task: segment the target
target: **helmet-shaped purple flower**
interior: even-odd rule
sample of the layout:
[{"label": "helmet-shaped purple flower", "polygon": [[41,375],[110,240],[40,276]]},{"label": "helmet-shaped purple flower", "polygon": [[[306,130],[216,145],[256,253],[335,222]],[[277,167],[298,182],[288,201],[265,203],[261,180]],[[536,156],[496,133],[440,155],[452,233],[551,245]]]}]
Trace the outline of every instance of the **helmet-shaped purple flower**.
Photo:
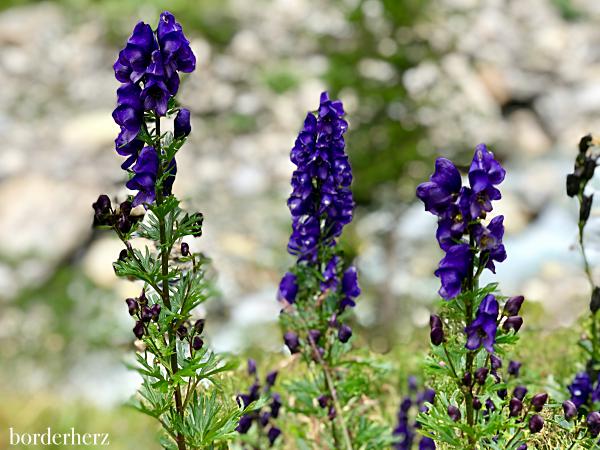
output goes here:
[{"label": "helmet-shaped purple flower", "polygon": [[439,216],[444,214],[447,210],[449,204],[455,200],[461,188],[462,183],[460,174],[458,170],[451,161],[445,158],[438,158],[435,163],[435,171],[431,176],[429,181],[419,185],[416,192],[417,196],[425,205],[425,210]]},{"label": "helmet-shaped purple flower", "polygon": [[490,353],[494,352],[494,345],[496,337],[497,327],[497,321],[499,310],[499,305],[494,295],[488,294],[482,301],[478,309],[475,320],[464,329],[467,335],[467,342],[465,347],[470,350],[476,350],[482,346]]}]

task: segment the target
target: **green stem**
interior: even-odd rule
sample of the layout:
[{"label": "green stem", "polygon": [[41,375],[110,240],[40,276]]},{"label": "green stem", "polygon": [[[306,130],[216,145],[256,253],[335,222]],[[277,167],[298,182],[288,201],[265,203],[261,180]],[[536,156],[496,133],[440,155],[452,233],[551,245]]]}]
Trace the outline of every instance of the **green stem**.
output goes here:
[{"label": "green stem", "polygon": [[[465,395],[467,423],[470,429],[469,431],[473,431],[474,425],[474,415],[472,386],[467,386],[466,388]],[[473,321],[473,301],[472,296],[468,296],[465,302],[465,323],[467,326]],[[473,373],[473,366],[475,353],[472,351],[468,351],[465,364],[465,374],[471,374],[471,380]],[[469,269],[467,281],[467,290],[472,293],[474,290],[474,278],[473,274],[474,270],[474,255]],[[476,450],[476,444],[475,439],[472,433],[468,433],[469,448]],[[474,249],[475,240],[471,231],[469,231],[470,248]]]},{"label": "green stem", "polygon": [[[170,248],[167,248],[166,229],[165,219],[160,213],[158,216],[159,225],[160,247],[161,259],[162,289],[161,296],[164,304],[170,311],[172,307],[170,299],[169,282],[168,276],[169,270],[169,266]],[[171,372],[174,376],[178,371],[177,350],[175,331],[171,325],[168,331],[168,337],[169,347],[173,347],[170,359]],[[182,424],[184,420],[184,411],[183,407],[180,386],[176,385],[174,395],[177,414]],[[157,113],[155,117],[156,133],[155,149],[158,155],[160,162],[161,154],[161,144],[160,117]],[[186,450],[185,437],[178,431],[176,438],[177,445],[179,450]],[[156,191],[156,203],[159,208],[164,200],[162,185],[159,185]],[[157,180],[162,178],[163,171],[162,162],[158,165]]]}]

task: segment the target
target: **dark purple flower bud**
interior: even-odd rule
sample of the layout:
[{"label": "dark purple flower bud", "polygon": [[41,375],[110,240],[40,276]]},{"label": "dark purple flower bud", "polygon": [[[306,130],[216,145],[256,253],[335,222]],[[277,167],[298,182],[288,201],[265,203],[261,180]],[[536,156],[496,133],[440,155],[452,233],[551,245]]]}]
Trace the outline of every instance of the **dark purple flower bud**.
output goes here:
[{"label": "dark purple flower bud", "polygon": [[184,137],[189,135],[191,131],[190,118],[190,111],[185,108],[181,108],[178,113],[174,121],[174,134],[175,138],[179,138]]},{"label": "dark purple flower bud", "polygon": [[269,412],[264,412],[260,415],[259,420],[259,422],[262,427],[265,427],[269,422],[269,420],[271,416]]},{"label": "dark purple flower bud", "polygon": [[123,216],[119,216],[117,220],[116,226],[119,231],[123,234],[125,234],[129,232],[130,231],[132,227],[132,223],[131,222],[128,218]]},{"label": "dark purple flower bud", "polygon": [[135,336],[139,339],[143,339],[142,338],[144,335],[145,329],[144,331],[144,326],[142,321],[137,321],[133,329],[133,332]]},{"label": "dark purple flower bud", "polygon": [[600,287],[596,286],[593,290],[591,299],[590,304],[590,310],[594,315],[599,309],[600,311]]},{"label": "dark purple flower bud", "polygon": [[416,392],[418,387],[417,380],[417,378],[413,375],[412,375],[408,377],[408,387],[411,392]]},{"label": "dark purple flower bud", "polygon": [[525,386],[519,385],[517,386],[516,386],[513,392],[513,396],[519,399],[519,400],[523,400],[528,391],[528,390]]},{"label": "dark purple flower bud", "polygon": [[580,215],[579,219],[580,223],[584,223],[587,222],[588,218],[589,218],[593,201],[593,194],[589,196],[583,195],[582,198],[580,209]]},{"label": "dark purple flower bud", "polygon": [[203,339],[199,336],[195,336],[192,341],[192,348],[196,351],[200,350],[202,348],[204,344]]},{"label": "dark purple flower bud", "polygon": [[334,328],[336,328],[339,324],[338,320],[337,319],[337,314],[335,313],[333,313],[330,318],[328,322],[329,327]]},{"label": "dark purple flower bud", "polygon": [[489,372],[489,369],[486,367],[480,367],[482,368],[478,368],[475,372],[475,379],[478,384],[483,385],[484,385]]},{"label": "dark purple flower bud", "polygon": [[499,398],[504,399],[506,398],[508,393],[506,388],[502,388],[497,391]]},{"label": "dark purple flower bud", "polygon": [[524,296],[516,296],[508,299],[504,307],[503,314],[507,316],[514,316],[518,315],[522,305],[524,301]]},{"label": "dark purple flower bud", "polygon": [[260,386],[258,383],[254,383],[250,388],[250,390],[249,397],[251,401],[255,401],[259,399],[260,395]]},{"label": "dark purple flower bud", "polygon": [[509,406],[509,414],[511,417],[515,417],[519,416],[521,412],[523,407],[523,403],[522,402],[519,398],[514,397],[510,399]]},{"label": "dark purple flower bud", "polygon": [[277,394],[273,394],[273,399],[271,402],[271,416],[273,416],[273,419],[277,419],[279,415],[279,409],[280,411],[282,405],[281,401],[281,397]]},{"label": "dark purple flower bud", "polygon": [[473,385],[473,377],[471,373],[470,372],[466,372],[463,377],[462,380],[462,384],[465,386],[469,387]]},{"label": "dark purple flower bud", "polygon": [[284,299],[290,304],[294,303],[298,292],[297,277],[293,273],[287,272],[282,279],[279,286],[279,299]]},{"label": "dark purple flower bud", "polygon": [[540,415],[536,414],[529,419],[529,429],[531,433],[536,433],[540,432],[543,428],[544,424],[544,420]]},{"label": "dark purple flower bud", "polygon": [[444,336],[443,325],[442,321],[440,317],[436,315],[430,315],[430,330],[431,328],[430,335],[431,343],[436,346],[439,346],[444,340]]},{"label": "dark purple flower bud", "polygon": [[449,405],[447,411],[449,416],[453,421],[457,422],[461,420],[461,413],[459,409],[459,408],[454,405]]},{"label": "dark purple flower bud", "polygon": [[593,140],[593,136],[591,134],[587,134],[581,138],[579,144],[578,143],[579,152],[585,154],[589,148],[592,144]]},{"label": "dark purple flower bud", "polygon": [[[102,194],[98,197],[97,201],[92,204],[92,208],[94,209],[95,218],[100,222],[105,221],[104,218],[111,213],[111,201],[107,195]],[[106,223],[96,223],[99,225],[103,225]]]},{"label": "dark purple flower bud", "polygon": [[523,321],[522,317],[518,316],[511,316],[506,319],[503,324],[503,330],[505,331],[514,330],[515,334],[519,331],[523,323]]},{"label": "dark purple flower bud", "polygon": [[267,433],[270,445],[272,446],[277,438],[279,437],[281,433],[280,429],[274,426],[269,429],[268,433]]},{"label": "dark purple flower bud", "polygon": [[180,339],[183,339],[187,337],[188,331],[187,327],[183,324],[179,326],[176,331]]},{"label": "dark purple flower bud", "polygon": [[566,180],[566,188],[568,196],[573,197],[578,194],[581,187],[581,178],[574,173],[572,174],[568,174]]},{"label": "dark purple flower bud", "polygon": [[589,413],[586,419],[586,422],[590,433],[595,439],[600,433],[600,412],[595,411]]},{"label": "dark purple flower bud", "polygon": [[119,261],[123,261],[124,262],[127,258],[128,254],[128,250],[126,249],[124,249],[120,251],[118,259]]},{"label": "dark purple flower bud", "polygon": [[236,431],[237,431],[242,434],[246,434],[249,430],[252,424],[253,418],[249,415],[243,415],[240,419],[238,426],[237,425]]},{"label": "dark purple flower bud", "polygon": [[578,408],[587,402],[593,390],[593,384],[591,378],[587,372],[579,372],[575,377],[572,383],[567,387],[571,395],[570,399],[575,405]]},{"label": "dark purple flower bud", "polygon": [[540,393],[535,395],[534,395],[532,399],[531,400],[531,404],[535,412],[541,412],[548,399],[548,394],[546,393]]},{"label": "dark purple flower bud", "polygon": [[140,305],[143,306],[147,305],[148,301],[144,290],[142,290],[140,295],[137,300]]},{"label": "dark purple flower bud", "polygon": [[247,361],[247,371],[249,375],[256,375],[256,368],[257,370],[256,361],[253,359],[249,358]]},{"label": "dark purple flower bud", "polygon": [[486,403],[485,401],[487,411],[492,411],[496,410],[496,408],[494,404],[490,398],[486,399]]},{"label": "dark purple flower bud", "polygon": [[521,444],[518,448],[517,446],[517,450],[527,450],[527,445],[525,444]]},{"label": "dark purple flower bud", "polygon": [[491,356],[490,354],[490,362],[492,371],[495,371],[501,368],[502,366],[502,360],[498,357],[497,356],[492,354]]},{"label": "dark purple flower bud", "polygon": [[473,400],[473,408],[476,410],[480,410],[482,407],[482,403],[479,398],[475,397]]},{"label": "dark purple flower bud", "polygon": [[129,313],[131,316],[135,315],[138,311],[138,304],[136,300],[132,298],[127,298],[125,301],[128,307]]},{"label": "dark purple flower bud", "polygon": [[593,178],[596,166],[596,160],[591,158],[587,158],[585,161],[583,168],[582,177],[584,180],[588,181],[592,178]]},{"label": "dark purple flower bud", "polygon": [[150,309],[152,315],[152,319],[155,323],[156,322],[160,319],[159,318],[161,310],[161,305],[157,303],[153,305],[152,306]]},{"label": "dark purple flower bud", "polygon": [[425,436],[423,436],[420,441],[419,444],[419,450],[436,450],[436,446],[434,441],[430,438]]},{"label": "dark purple flower bud", "polygon": [[329,406],[328,417],[330,420],[334,420],[337,414],[336,415],[336,410],[333,404],[332,404]]},{"label": "dark purple flower bud", "polygon": [[194,324],[194,329],[197,334],[202,334],[203,331],[205,326],[205,319],[198,319]]},{"label": "dark purple flower bud", "polygon": [[292,354],[298,353],[299,351],[300,344],[298,335],[294,332],[293,331],[289,331],[284,334],[284,342],[285,344],[289,349]]},{"label": "dark purple flower bud", "polygon": [[324,395],[319,396],[317,400],[320,407],[323,408],[327,407],[329,404],[331,400],[331,397],[328,395],[322,394]]},{"label": "dark purple flower bud", "polygon": [[180,248],[182,256],[185,257],[189,256],[189,246],[187,243],[183,242],[181,244],[181,248]]},{"label": "dark purple flower bud", "polygon": [[278,373],[277,371],[272,371],[268,373],[265,379],[265,381],[268,387],[272,387],[275,384]]},{"label": "dark purple flower bud", "polygon": [[340,342],[345,343],[351,338],[352,334],[352,330],[348,325],[344,324],[342,324],[339,329],[338,332],[338,338]]},{"label": "dark purple flower bud", "polygon": [[562,405],[564,414],[566,420],[570,420],[577,416],[577,408],[575,404],[570,400],[566,400]]},{"label": "dark purple flower bud", "polygon": [[309,341],[316,345],[317,345],[319,340],[321,336],[321,332],[320,331],[315,329],[312,329],[308,331],[308,335]]},{"label": "dark purple flower bud", "polygon": [[236,401],[240,407],[245,408],[251,403],[252,403],[252,400],[249,395],[243,394],[238,394],[236,398]]},{"label": "dark purple flower bud", "polygon": [[145,306],[141,308],[141,320],[144,322],[150,322],[153,316],[152,311],[149,307]]},{"label": "dark purple flower bud", "polygon": [[522,363],[516,361],[511,360],[509,363],[508,370],[508,374],[512,375],[513,376],[518,377]]}]

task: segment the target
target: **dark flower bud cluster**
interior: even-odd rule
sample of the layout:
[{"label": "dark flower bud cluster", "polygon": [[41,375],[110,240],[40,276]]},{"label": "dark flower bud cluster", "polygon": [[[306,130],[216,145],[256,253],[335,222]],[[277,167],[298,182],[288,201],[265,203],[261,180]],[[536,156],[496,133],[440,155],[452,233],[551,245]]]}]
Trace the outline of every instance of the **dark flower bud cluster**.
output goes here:
[{"label": "dark flower bud cluster", "polygon": [[[240,419],[236,430],[241,434],[247,434],[254,423],[256,423],[259,430],[259,434],[264,434],[272,447],[282,431],[275,425],[274,420],[278,418],[282,404],[280,395],[271,390],[275,384],[278,373],[276,370],[268,373],[265,379],[265,385],[262,389],[262,395],[267,397],[271,400],[267,408],[259,409],[243,415]],[[261,396],[261,386],[258,378],[256,361],[250,358],[247,362],[247,371],[249,375],[253,377],[253,383],[250,387],[248,393],[242,394],[238,394],[237,399],[238,405],[243,408],[247,407],[253,402],[257,401]]]},{"label": "dark flower bud cluster", "polygon": [[[417,196],[424,204],[426,210],[438,217],[438,228],[436,236],[440,247],[446,253],[434,275],[441,279],[440,295],[447,300],[456,297],[462,290],[474,257],[478,254],[483,267],[495,272],[495,262],[505,261],[506,253],[502,242],[504,231],[503,216],[496,216],[485,226],[482,221],[492,210],[492,201],[501,199],[501,192],[496,188],[504,179],[506,172],[483,143],[476,147],[474,156],[468,174],[469,186],[463,186],[459,171],[451,161],[445,158],[437,158],[435,166],[435,170],[429,181],[421,184],[417,188]],[[476,248],[471,248],[470,241],[462,239],[468,235]]]},{"label": "dark flower bud cluster", "polygon": [[[117,91],[117,106],[113,113],[113,118],[120,128],[120,132],[115,141],[117,153],[128,158],[122,164],[123,169],[132,171],[134,175],[127,184],[127,188],[139,191],[133,202],[134,206],[153,203],[155,196],[155,191],[160,161],[156,150],[151,146],[144,147],[144,140],[141,134],[145,129],[145,113],[150,112],[158,116],[165,116],[169,108],[169,102],[178,92],[180,81],[179,72],[191,73],[195,68],[196,59],[180,25],[171,13],[164,11],[160,17],[158,27],[154,30],[147,24],[139,21],[114,65],[115,78],[122,84]],[[180,109],[175,119],[174,134],[176,139],[186,137],[191,131],[189,109]],[[176,171],[176,164],[173,158],[166,169],[169,175],[162,186],[166,196],[170,193]]]},{"label": "dark flower bud cluster", "polygon": [[143,219],[143,214],[132,214],[133,210],[132,202],[127,200],[121,203],[116,211],[112,209],[112,203],[107,195],[102,194],[98,198],[92,205],[94,212],[94,219],[93,226],[111,227],[123,236],[129,233],[137,223]]},{"label": "dark flower bud cluster", "polygon": [[161,310],[161,305],[157,303],[150,306],[146,297],[145,291],[143,291],[138,298],[127,298],[125,302],[128,308],[129,314],[137,320],[133,329],[133,332],[137,339],[142,339],[147,332],[147,327],[150,322],[158,322]]},{"label": "dark flower bud cluster", "polygon": [[431,342],[434,346],[438,346],[443,343],[444,339],[444,335],[443,324],[442,320],[439,316],[435,315],[430,315],[430,338]]},{"label": "dark flower bud cluster", "polygon": [[[393,432],[393,434],[397,441],[392,447],[396,450],[411,450],[418,435],[416,430],[419,426],[415,419],[417,412],[427,412],[427,407],[424,403],[429,403],[433,404],[435,399],[435,391],[432,389],[428,389],[418,392],[416,384],[413,377],[409,377],[409,394],[402,399],[397,415],[397,425]],[[419,449],[423,450],[436,449],[434,441],[430,438],[422,435],[419,440]]]}]

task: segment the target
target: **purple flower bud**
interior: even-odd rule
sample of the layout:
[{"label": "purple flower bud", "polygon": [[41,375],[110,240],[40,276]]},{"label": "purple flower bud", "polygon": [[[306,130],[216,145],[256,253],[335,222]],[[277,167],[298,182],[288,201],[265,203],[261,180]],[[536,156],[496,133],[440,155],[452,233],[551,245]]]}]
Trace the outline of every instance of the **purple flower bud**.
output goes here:
[{"label": "purple flower bud", "polygon": [[523,407],[523,403],[522,402],[519,398],[514,397],[510,400],[509,405],[509,409],[510,413],[508,414],[512,417],[516,417],[519,416],[521,412]]},{"label": "purple flower bud", "polygon": [[332,328],[338,327],[339,323],[337,319],[337,314],[335,313],[333,313],[330,318],[328,322],[328,325]]},{"label": "purple flower bud", "polygon": [[300,344],[298,335],[294,332],[293,331],[289,331],[284,334],[284,342],[285,344],[289,349],[292,354],[298,353],[299,351]]},{"label": "purple flower bud", "polygon": [[141,312],[141,320],[144,322],[150,322],[153,316],[152,310],[149,307],[145,306],[143,306]]},{"label": "purple flower bud", "polygon": [[253,359],[249,358],[247,361],[247,371],[249,375],[256,375],[256,368],[257,370],[256,361]]},{"label": "purple flower bud", "polygon": [[278,373],[277,371],[272,371],[268,373],[265,379],[265,381],[268,387],[272,387],[275,383]]},{"label": "purple flower bud", "polygon": [[531,404],[535,412],[541,412],[548,399],[548,394],[546,393],[540,393],[535,395],[534,395],[532,399],[531,400]]},{"label": "purple flower bud", "polygon": [[519,331],[523,323],[523,321],[522,317],[518,316],[511,316],[506,319],[503,324],[503,330],[508,331],[511,329],[514,330],[515,334]]},{"label": "purple flower bud", "polygon": [[319,340],[321,336],[321,332],[320,331],[315,329],[312,329],[308,331],[308,337],[310,342],[316,345],[317,345]]},{"label": "purple flower bud", "polygon": [[187,336],[188,330],[186,326],[182,324],[182,325],[179,326],[176,331],[177,331],[177,335],[178,335],[180,339],[184,339]]},{"label": "purple flower bud", "polygon": [[352,330],[348,325],[344,324],[342,324],[339,329],[338,332],[338,338],[340,342],[345,343],[351,338],[352,334]]},{"label": "purple flower bud", "polygon": [[440,317],[436,315],[430,315],[430,330],[431,328],[430,335],[431,343],[436,346],[439,346],[444,340],[444,336],[443,325],[442,321]]},{"label": "purple flower bud", "polygon": [[527,450],[527,445],[525,444],[521,444],[518,448],[517,446],[517,450]]},{"label": "purple flower bud", "polygon": [[185,108],[181,108],[177,114],[174,123],[174,137],[179,138],[184,137],[190,134],[191,130],[190,119],[190,111]]},{"label": "purple flower bud", "polygon": [[574,173],[567,175],[566,182],[566,190],[568,196],[573,197],[578,194],[581,187],[581,178]]},{"label": "purple flower bud", "polygon": [[92,208],[94,209],[94,226],[110,225],[111,220],[110,216],[112,209],[111,202],[108,196],[103,194],[98,197],[97,201],[92,204]]},{"label": "purple flower bud", "polygon": [[269,429],[268,433],[267,433],[270,445],[272,446],[277,438],[279,437],[281,433],[280,429],[274,426]]},{"label": "purple flower bud", "polygon": [[123,216],[119,216],[117,220],[116,226],[119,231],[123,234],[125,234],[129,232],[130,231],[132,227],[132,223],[131,222],[128,218]]},{"label": "purple flower bud", "polygon": [[590,433],[595,439],[600,433],[600,412],[595,411],[588,414],[586,421]]},{"label": "purple flower bud", "polygon": [[503,314],[507,316],[514,316],[518,315],[521,307],[524,301],[524,296],[516,296],[508,299],[504,307]]},{"label": "purple flower bud", "polygon": [[590,310],[594,315],[600,308],[600,287],[596,286],[593,290],[591,299],[590,304]]},{"label": "purple flower bud", "polygon": [[519,385],[517,386],[516,386],[513,392],[513,396],[519,399],[519,400],[523,400],[528,391],[528,390],[525,386]]},{"label": "purple flower bud", "polygon": [[415,392],[417,389],[418,388],[417,383],[417,378],[413,375],[412,375],[408,377],[408,387],[411,392]]},{"label": "purple flower bud", "polygon": [[142,321],[137,321],[133,329],[133,332],[135,336],[139,339],[143,339],[142,338],[144,335],[144,326]]},{"label": "purple flower bud", "polygon": [[479,398],[475,397],[473,400],[473,408],[476,410],[480,410],[482,407],[482,403]]},{"label": "purple flower bud", "polygon": [[186,242],[182,242],[181,244],[181,248],[180,248],[182,256],[185,257],[189,256],[189,246]]},{"label": "purple flower bud", "polygon": [[577,408],[575,404],[570,400],[566,400],[562,405],[564,413],[565,418],[566,420],[570,420],[577,416]]},{"label": "purple flower bud", "polygon": [[296,275],[292,274],[291,272],[287,272],[282,279],[279,286],[279,291],[278,295],[279,299],[284,299],[291,304],[295,302],[298,291],[297,279]]},{"label": "purple flower bud", "polygon": [[126,249],[124,249],[120,251],[119,255],[118,260],[123,262],[126,261],[128,254],[128,250]]},{"label": "purple flower bud", "polygon": [[138,311],[138,304],[136,300],[132,298],[127,298],[125,301],[128,307],[129,313],[131,316],[135,315]]},{"label": "purple flower bud", "polygon": [[449,405],[447,411],[449,416],[453,421],[457,422],[461,420],[461,413],[459,409],[459,408],[454,405]]},{"label": "purple flower bud", "polygon": [[148,305],[147,304],[147,298],[144,290],[142,290],[140,295],[138,298],[138,303],[142,306]]},{"label": "purple flower bud", "polygon": [[540,415],[536,414],[529,419],[529,429],[531,433],[536,433],[540,432],[543,428],[544,424],[544,420]]},{"label": "purple flower bud", "polygon": [[498,357],[497,356],[492,354],[491,356],[490,354],[490,360],[492,371],[495,371],[501,368],[502,366],[502,360]]},{"label": "purple flower bud", "polygon": [[473,385],[473,377],[471,373],[470,372],[466,372],[463,377],[462,380],[462,384],[465,386],[469,387]]},{"label": "purple flower bud", "polygon": [[270,413],[265,411],[265,412],[262,413],[259,418],[259,423],[264,427],[268,424],[270,417]]},{"label": "purple flower bud", "polygon": [[319,396],[317,400],[320,407],[323,408],[327,407],[331,399],[329,395],[322,394],[324,395]]},{"label": "purple flower bud", "polygon": [[198,319],[194,324],[194,329],[197,334],[202,334],[203,331],[205,326],[205,319]]},{"label": "purple flower bud", "polygon": [[192,348],[196,351],[200,350],[203,347],[204,343],[201,337],[199,336],[195,336],[192,341]]},{"label": "purple flower bud", "polygon": [[252,417],[249,415],[243,415],[240,419],[239,423],[236,429],[236,431],[237,431],[242,434],[246,434],[249,430],[252,424]]},{"label": "purple flower bud", "polygon": [[504,399],[506,398],[508,393],[506,388],[502,388],[497,391],[499,398]]},{"label": "purple flower bud", "polygon": [[152,319],[155,323],[156,322],[160,319],[159,318],[161,310],[161,305],[157,303],[155,303],[150,309],[150,311],[152,315]]},{"label": "purple flower bud", "polygon": [[475,379],[477,383],[481,385],[485,384],[485,382],[489,372],[489,369],[486,367],[481,367],[476,370],[475,375]]},{"label": "purple flower bud", "polygon": [[273,418],[277,418],[279,414],[279,411],[282,405],[280,395],[276,393],[275,392],[272,396],[272,401],[270,406],[271,408],[271,415]]},{"label": "purple flower bud", "polygon": [[508,370],[508,374],[518,377],[519,375],[520,369],[522,364],[520,362],[511,360],[509,363]]}]

